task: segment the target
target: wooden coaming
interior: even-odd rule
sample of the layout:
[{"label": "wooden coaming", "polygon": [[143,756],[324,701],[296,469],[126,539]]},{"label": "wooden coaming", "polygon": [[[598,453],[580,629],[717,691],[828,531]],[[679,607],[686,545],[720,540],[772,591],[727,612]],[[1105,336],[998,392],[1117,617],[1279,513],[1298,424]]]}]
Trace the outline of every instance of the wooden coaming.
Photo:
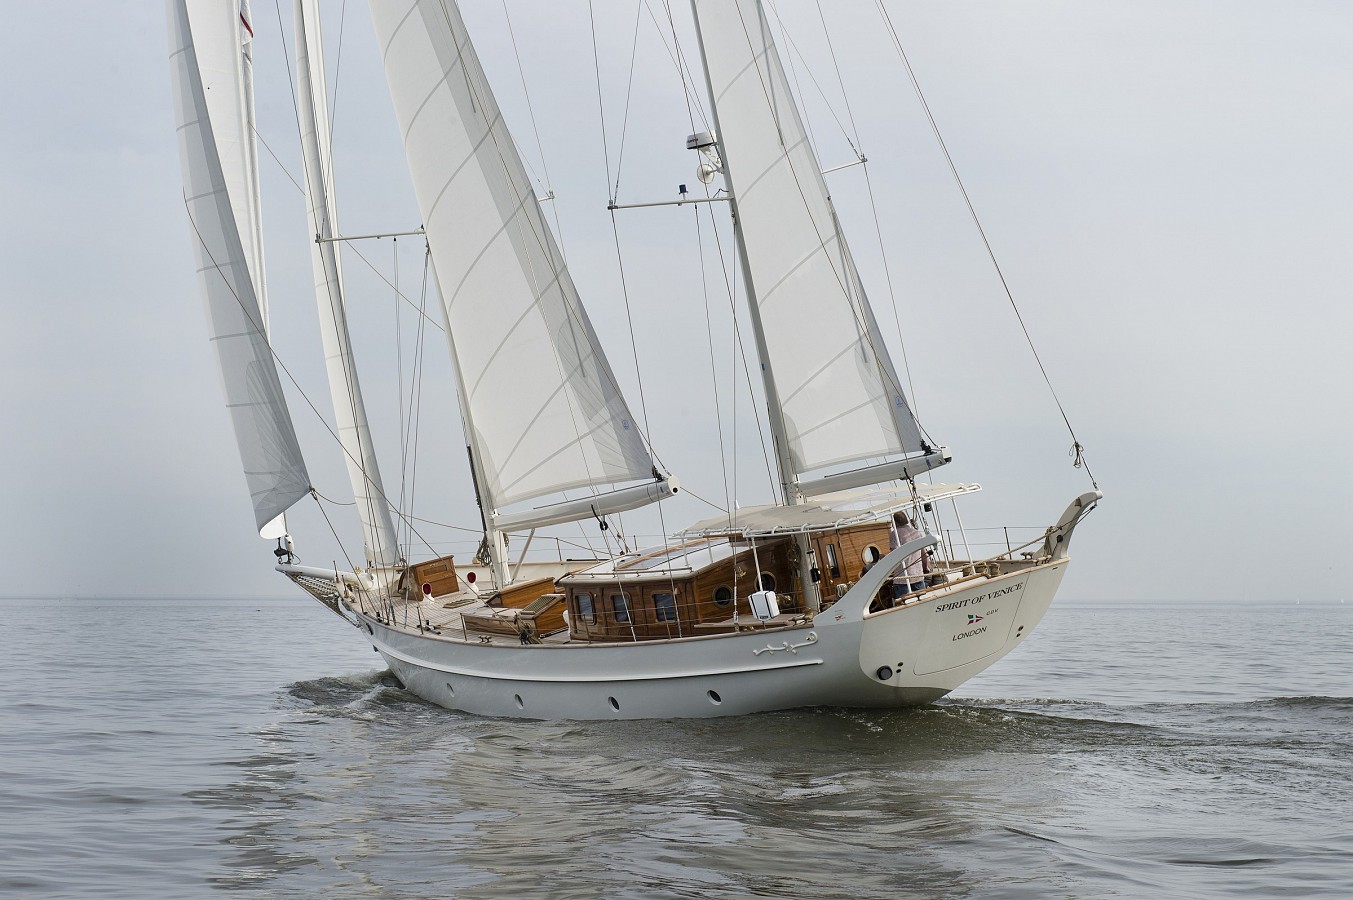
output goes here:
[{"label": "wooden coaming", "polygon": [[498,597],[501,606],[509,608],[524,608],[547,594],[555,593],[556,589],[553,577],[546,576],[527,582],[511,585],[499,592]]}]

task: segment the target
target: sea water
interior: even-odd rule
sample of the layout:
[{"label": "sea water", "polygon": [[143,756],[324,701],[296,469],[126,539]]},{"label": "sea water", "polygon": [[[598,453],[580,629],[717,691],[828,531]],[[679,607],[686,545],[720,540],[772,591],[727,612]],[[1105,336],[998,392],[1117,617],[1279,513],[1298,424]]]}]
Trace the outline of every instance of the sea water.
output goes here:
[{"label": "sea water", "polygon": [[184,898],[234,892],[265,897],[794,897],[1353,897],[1353,680],[1348,671],[1353,608],[1339,605],[1055,605],[1032,639],[998,666],[931,708],[888,712],[812,710],[698,721],[540,722],[480,718],[433,707],[401,690],[358,632],[311,600],[0,600],[6,636],[0,684],[0,897]]}]

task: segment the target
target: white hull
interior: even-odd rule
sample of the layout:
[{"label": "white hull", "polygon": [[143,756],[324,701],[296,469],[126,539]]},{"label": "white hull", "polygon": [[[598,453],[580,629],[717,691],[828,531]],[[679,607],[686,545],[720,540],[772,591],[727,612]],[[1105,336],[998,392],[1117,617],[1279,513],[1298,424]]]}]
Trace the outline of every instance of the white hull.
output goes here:
[{"label": "white hull", "polygon": [[409,691],[443,707],[489,716],[543,719],[611,719],[713,717],[812,706],[891,708],[925,704],[943,696],[1005,656],[1031,633],[1047,611],[1069,562],[1065,557],[1029,569],[928,593],[922,601],[874,614],[850,614],[850,596],[803,626],[752,631],[738,634],[631,643],[509,646],[463,640],[390,627],[352,609],[347,610]]}]

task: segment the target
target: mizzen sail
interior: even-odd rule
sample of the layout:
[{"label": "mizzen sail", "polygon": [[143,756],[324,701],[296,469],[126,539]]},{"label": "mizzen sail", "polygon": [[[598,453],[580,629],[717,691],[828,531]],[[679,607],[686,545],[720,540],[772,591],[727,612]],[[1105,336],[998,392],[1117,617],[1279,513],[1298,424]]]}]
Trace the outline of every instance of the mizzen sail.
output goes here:
[{"label": "mizzen sail", "polygon": [[[267,337],[251,264],[259,255],[247,240],[257,240],[248,203],[232,201],[232,192],[244,191],[249,182],[245,132],[246,106],[240,71],[239,12],[233,5],[194,0],[169,0],[172,76],[187,210],[208,313],[210,338],[218,360],[241,459],[260,530],[308,492],[308,478]],[[204,50],[200,60],[196,44],[199,38]]]}]

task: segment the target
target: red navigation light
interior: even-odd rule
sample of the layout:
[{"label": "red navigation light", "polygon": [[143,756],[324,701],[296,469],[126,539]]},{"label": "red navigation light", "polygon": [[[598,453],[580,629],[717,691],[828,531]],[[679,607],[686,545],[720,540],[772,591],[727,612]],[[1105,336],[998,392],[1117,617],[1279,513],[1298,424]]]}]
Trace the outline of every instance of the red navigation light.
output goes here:
[{"label": "red navigation light", "polygon": [[424,582],[421,587],[422,589],[422,593],[430,597],[432,593],[432,587],[430,583]]},{"label": "red navigation light", "polygon": [[475,572],[469,570],[465,576],[467,581],[471,584],[475,584],[477,576]]}]

